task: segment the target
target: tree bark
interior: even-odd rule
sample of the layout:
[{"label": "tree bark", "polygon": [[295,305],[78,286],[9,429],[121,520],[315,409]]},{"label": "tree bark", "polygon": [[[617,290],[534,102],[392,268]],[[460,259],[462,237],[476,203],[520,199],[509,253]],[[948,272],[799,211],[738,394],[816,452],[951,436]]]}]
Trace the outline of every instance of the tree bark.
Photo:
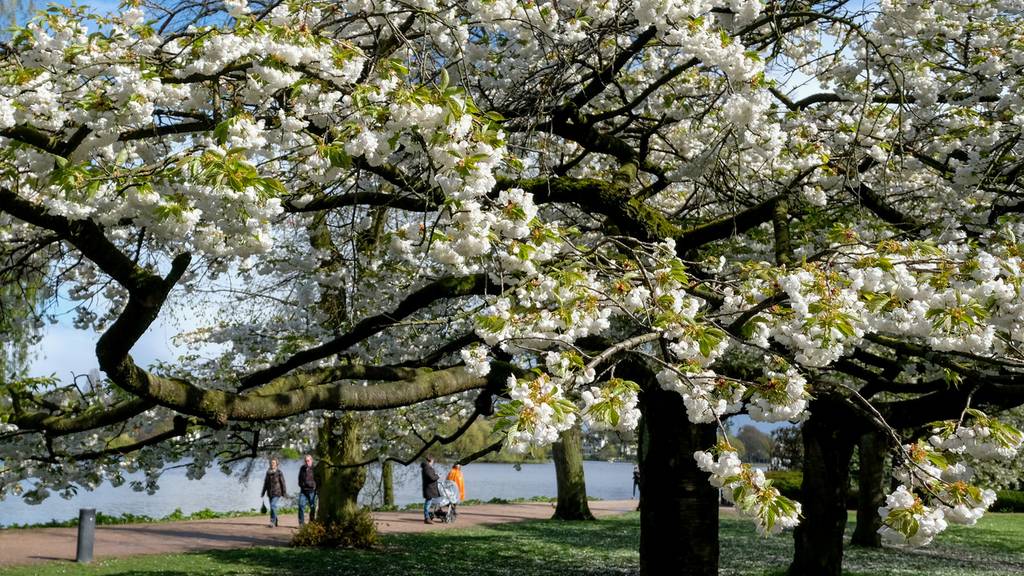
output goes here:
[{"label": "tree bark", "polygon": [[557,505],[553,518],[563,520],[593,520],[594,517],[589,508],[587,497],[582,455],[582,431],[578,423],[560,434],[559,440],[553,444],[553,458],[555,466],[557,483]]},{"label": "tree bark", "polygon": [[688,421],[682,397],[677,392],[667,391],[652,382],[641,393],[640,405],[643,415],[641,432],[639,462],[641,477],[640,501],[641,517],[640,556],[640,573],[644,576],[664,574],[666,569],[683,576],[716,576],[718,572],[719,548],[718,544],[719,490],[709,484],[709,474],[700,471],[693,456],[694,451],[712,447],[716,441],[716,428],[710,424],[693,424]]},{"label": "tree bark", "polygon": [[383,506],[387,507],[391,507],[395,506],[393,479],[393,462],[389,460],[385,460],[382,465],[382,470],[381,474],[382,478]]},{"label": "tree bark", "polygon": [[354,415],[346,414],[340,417],[325,416],[318,433],[317,453],[319,461],[318,465],[321,481],[317,484],[320,499],[317,515],[320,522],[326,525],[342,523],[353,515],[359,508],[357,498],[366,480],[366,467],[342,467],[343,465],[357,462],[362,459],[362,450],[359,435],[359,424]]},{"label": "tree bark", "polygon": [[847,519],[846,503],[849,479],[849,469],[854,444],[858,435],[849,431],[855,425],[842,401],[826,398],[814,401],[810,407],[811,416],[805,423],[802,430],[804,450],[803,481],[800,500],[804,517],[794,532],[794,558],[788,572],[792,576],[840,576],[842,567],[843,537]]},{"label": "tree bark", "polygon": [[877,509],[884,504],[885,496],[885,461],[887,454],[885,439],[879,431],[872,431],[860,436],[859,443],[858,504],[856,527],[851,540],[852,545],[881,548],[881,537],[877,530],[883,525]]}]

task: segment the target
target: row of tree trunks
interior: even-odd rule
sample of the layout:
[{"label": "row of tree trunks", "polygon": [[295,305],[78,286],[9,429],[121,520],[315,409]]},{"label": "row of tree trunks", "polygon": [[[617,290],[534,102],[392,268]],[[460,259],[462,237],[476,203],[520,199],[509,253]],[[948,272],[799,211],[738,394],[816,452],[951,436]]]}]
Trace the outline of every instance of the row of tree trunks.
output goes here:
[{"label": "row of tree trunks", "polygon": [[[666,565],[676,567],[676,572],[685,575],[717,575],[719,555],[718,528],[719,491],[708,483],[708,475],[697,468],[692,452],[712,446],[716,440],[716,427],[708,424],[695,425],[688,422],[680,395],[651,385],[641,394],[642,419],[639,450],[641,527],[640,550],[641,575],[659,574]],[[803,429],[804,452],[803,519],[794,534],[794,557],[789,574],[813,576],[839,576],[841,572],[850,464],[854,445],[858,443],[860,456],[858,522],[852,543],[867,546],[880,546],[878,509],[884,497],[885,439],[876,432],[864,432],[841,401],[815,400]],[[321,522],[339,522],[358,509],[357,496],[366,479],[365,469],[336,467],[361,458],[358,423],[353,416],[326,417],[320,429],[317,453],[321,464]],[[593,520],[587,500],[582,457],[582,434],[579,425],[563,432],[552,450],[558,485],[558,500],[554,518],[566,520]],[[392,462],[386,462],[381,472],[386,504],[393,501]]]}]

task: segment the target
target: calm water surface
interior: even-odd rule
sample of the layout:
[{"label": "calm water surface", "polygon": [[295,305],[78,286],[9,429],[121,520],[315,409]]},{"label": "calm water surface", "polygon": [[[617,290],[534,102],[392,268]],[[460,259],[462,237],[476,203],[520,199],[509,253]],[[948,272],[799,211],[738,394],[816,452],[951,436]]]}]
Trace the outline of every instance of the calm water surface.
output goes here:
[{"label": "calm water surface", "polygon": [[[210,470],[202,480],[188,480],[183,469],[171,469],[161,477],[159,491],[153,495],[133,491],[127,484],[116,488],[105,483],[93,491],[83,491],[68,501],[55,494],[39,505],[28,505],[18,498],[8,498],[0,503],[0,526],[37,523],[77,517],[79,508],[94,508],[106,514],[115,515],[126,513],[162,517],[179,508],[186,514],[207,508],[218,511],[259,509],[261,503],[260,494],[266,463],[262,462],[255,466],[248,478],[236,475],[226,476],[217,470]],[[555,466],[549,462],[541,464],[523,464],[518,471],[512,464],[475,463],[463,467],[466,486],[466,499],[488,500],[494,498],[512,499],[556,495]],[[633,463],[586,461],[584,465],[588,495],[603,499],[626,499],[631,497]],[[395,466],[395,498],[398,505],[422,501],[418,463],[405,467]],[[360,498],[365,502],[380,502],[379,470],[372,470]],[[296,494],[296,480],[301,461],[281,462],[290,496]],[[450,468],[444,464],[434,464],[443,479]]]}]

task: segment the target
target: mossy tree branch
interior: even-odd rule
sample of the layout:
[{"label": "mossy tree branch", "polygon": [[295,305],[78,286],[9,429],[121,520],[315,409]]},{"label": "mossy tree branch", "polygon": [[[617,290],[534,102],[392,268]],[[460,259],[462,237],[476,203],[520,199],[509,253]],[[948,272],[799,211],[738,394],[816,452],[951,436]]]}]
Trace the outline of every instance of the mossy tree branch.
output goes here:
[{"label": "mossy tree branch", "polygon": [[79,432],[87,431],[122,422],[156,406],[154,402],[139,398],[134,398],[116,403],[108,407],[92,410],[76,415],[53,414],[42,412],[26,412],[15,410],[8,421],[24,430],[32,430],[44,433],[50,437],[57,437]]},{"label": "mossy tree branch", "polygon": [[[400,407],[467,391],[487,387],[489,378],[471,375],[464,366],[435,370],[424,368],[410,370],[411,378],[366,385],[345,382],[323,383],[324,375],[315,373],[294,374],[287,377],[298,380],[287,391],[264,394],[246,394],[202,388],[182,379],[161,377],[146,371],[134,364],[130,356],[126,356],[117,365],[101,366],[116,384],[134,395],[148,399],[179,413],[222,424],[232,421],[264,421],[280,419],[314,410],[340,410],[363,411]],[[491,378],[501,378],[496,370]]]}]

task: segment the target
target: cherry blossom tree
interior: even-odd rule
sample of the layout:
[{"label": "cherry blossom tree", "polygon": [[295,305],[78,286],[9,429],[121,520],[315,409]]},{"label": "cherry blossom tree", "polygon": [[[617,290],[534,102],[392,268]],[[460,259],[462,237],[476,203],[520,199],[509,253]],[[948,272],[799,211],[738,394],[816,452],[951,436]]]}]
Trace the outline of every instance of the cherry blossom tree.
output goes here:
[{"label": "cherry blossom tree", "polygon": [[[989,410],[1024,403],[1020,191],[1024,84],[1020,2],[797,2],[648,0],[228,2],[167,7],[128,2],[116,16],[98,17],[81,8],[55,8],[16,32],[0,60],[0,235],[29,264],[46,262],[45,292],[54,310],[74,302],[76,326],[97,333],[96,358],[107,379],[86,389],[10,380],[2,409],[0,491],[34,478],[29,498],[122,478],[126,470],[158,471],[188,453],[191,473],[306,437],[339,412],[399,413],[439,403],[468,420],[493,416],[510,451],[553,441],[577,424],[642,430],[641,572],[672,564],[688,575],[717,573],[717,486],[766,536],[801,523],[801,504],[786,498],[715,435],[722,417],[741,411],[760,421],[804,420],[805,467],[849,460],[853,433],[877,429],[897,453],[899,486],[882,506],[882,538],[899,545],[925,545],[950,522],[973,523],[992,502],[992,492],[972,483],[962,457],[1010,458],[1023,442],[1021,432],[991,416]],[[795,574],[839,574],[842,539],[829,476],[804,487],[807,520],[796,529]],[[202,327],[181,336],[193,353],[146,368],[134,363],[131,348],[155,321],[172,313],[206,314]],[[910,444],[897,431],[924,417],[934,425],[929,439]],[[838,552],[809,557],[819,544]]]}]

